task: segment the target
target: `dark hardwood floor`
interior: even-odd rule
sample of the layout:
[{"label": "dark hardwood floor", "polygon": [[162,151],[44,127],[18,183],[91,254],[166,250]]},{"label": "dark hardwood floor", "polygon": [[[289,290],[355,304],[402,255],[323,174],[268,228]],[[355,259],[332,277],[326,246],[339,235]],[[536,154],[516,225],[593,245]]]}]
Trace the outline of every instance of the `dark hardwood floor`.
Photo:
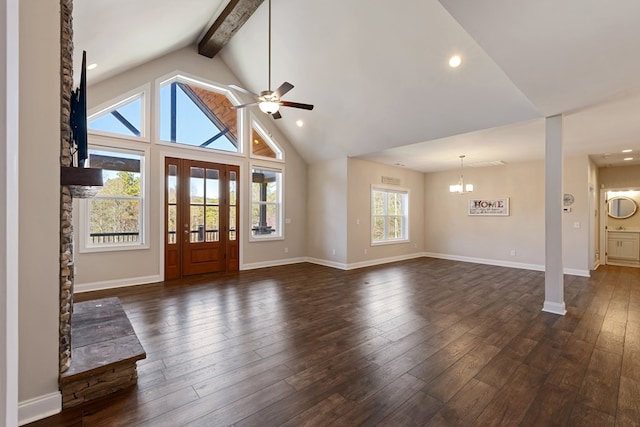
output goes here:
[{"label": "dark hardwood floor", "polygon": [[139,385],[123,393],[31,424],[35,426],[320,426],[414,426],[498,425],[511,426],[640,426],[640,269],[608,266],[597,269],[590,278],[565,276],[566,317],[542,312],[545,273],[425,258],[346,272],[309,263],[76,295],[77,301],[118,295],[149,357],[139,363]]}]

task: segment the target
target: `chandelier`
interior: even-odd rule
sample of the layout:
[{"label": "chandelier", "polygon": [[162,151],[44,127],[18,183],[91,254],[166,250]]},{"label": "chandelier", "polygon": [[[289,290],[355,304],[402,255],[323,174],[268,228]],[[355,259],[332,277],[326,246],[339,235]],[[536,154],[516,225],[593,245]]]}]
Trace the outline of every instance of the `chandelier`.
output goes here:
[{"label": "chandelier", "polygon": [[460,176],[458,183],[450,186],[450,192],[455,193],[464,194],[473,191],[473,184],[464,184],[463,173],[463,160],[465,157],[465,155],[460,155],[461,167],[460,166],[461,171]]}]

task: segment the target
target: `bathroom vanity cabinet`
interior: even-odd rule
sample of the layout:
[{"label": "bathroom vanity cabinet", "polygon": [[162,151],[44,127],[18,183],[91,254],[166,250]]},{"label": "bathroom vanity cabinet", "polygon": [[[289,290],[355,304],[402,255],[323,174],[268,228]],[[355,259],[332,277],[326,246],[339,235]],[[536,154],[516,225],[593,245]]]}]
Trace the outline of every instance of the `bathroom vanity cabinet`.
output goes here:
[{"label": "bathroom vanity cabinet", "polygon": [[633,265],[640,265],[640,231],[614,230],[610,231],[607,231],[607,264]]}]

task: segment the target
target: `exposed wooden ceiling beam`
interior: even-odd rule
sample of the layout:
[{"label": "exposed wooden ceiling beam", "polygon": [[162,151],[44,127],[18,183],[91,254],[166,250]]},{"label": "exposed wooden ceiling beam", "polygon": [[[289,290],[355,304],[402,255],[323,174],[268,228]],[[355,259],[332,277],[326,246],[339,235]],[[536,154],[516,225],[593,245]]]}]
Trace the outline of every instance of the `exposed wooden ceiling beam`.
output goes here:
[{"label": "exposed wooden ceiling beam", "polygon": [[201,55],[213,58],[242,26],[263,2],[263,0],[231,0],[206,33],[198,45],[198,51]]}]

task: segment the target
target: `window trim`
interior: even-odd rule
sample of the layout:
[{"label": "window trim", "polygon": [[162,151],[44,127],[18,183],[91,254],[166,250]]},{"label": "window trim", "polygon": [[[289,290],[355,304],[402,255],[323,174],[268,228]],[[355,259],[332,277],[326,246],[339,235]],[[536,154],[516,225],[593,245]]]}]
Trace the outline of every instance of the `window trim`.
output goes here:
[{"label": "window trim", "polygon": [[[370,242],[371,246],[377,246],[395,244],[410,243],[410,191],[408,188],[379,184],[372,184],[370,190],[370,205],[369,209],[370,223],[370,228],[369,232],[370,236]],[[404,224],[403,230],[405,235],[404,238],[394,239],[374,240],[373,234],[374,218],[372,202],[373,204],[373,191],[382,191],[386,193],[392,192],[399,193],[406,195],[405,205]],[[385,214],[384,217],[387,218],[389,214]],[[388,205],[384,207],[387,209]]]},{"label": "window trim", "polygon": [[[284,240],[285,238],[285,232],[284,228],[285,222],[284,218],[285,206],[284,200],[285,184],[285,169],[280,165],[276,165],[270,166],[263,163],[252,163],[249,164],[248,173],[248,178],[247,182],[249,183],[248,190],[249,196],[248,211],[248,232],[249,242],[258,242]],[[253,196],[252,186],[253,182],[253,170],[255,169],[266,170],[280,173],[280,182],[278,198],[278,222],[277,227],[282,231],[277,235],[273,235],[257,237],[252,233],[252,220]]]},{"label": "window trim", "polygon": [[141,156],[140,165],[141,170],[140,175],[142,179],[141,198],[141,224],[140,228],[141,240],[139,243],[120,243],[93,245],[90,242],[89,236],[90,212],[88,199],[80,199],[79,204],[79,253],[114,252],[133,250],[145,250],[150,248],[149,235],[150,237],[150,220],[149,216],[150,208],[150,180],[149,176],[150,170],[148,166],[150,157],[150,149],[147,145],[144,148],[137,145],[129,144],[123,144],[116,141],[109,141],[109,143],[91,138],[88,145],[89,150],[94,149],[126,154],[135,154]]},{"label": "window trim", "polygon": [[[135,141],[145,142],[149,143],[151,141],[150,136],[150,113],[151,109],[150,98],[151,87],[150,82],[146,84],[123,94],[99,105],[89,110],[87,117],[87,133],[91,136],[100,136]],[[130,102],[138,97],[142,97],[141,110],[141,136],[127,135],[118,133],[96,130],[89,129],[89,122],[93,119],[103,115],[110,110],[114,110]]]},{"label": "window trim", "polygon": [[[248,152],[250,158],[274,162],[283,163],[285,162],[285,155],[284,151],[276,141],[271,133],[267,131],[265,126],[261,123],[253,112],[250,114],[250,125],[248,138],[248,145],[249,143]],[[263,139],[267,142],[272,150],[276,152],[277,157],[275,158],[257,155],[253,153],[253,147],[251,137],[251,135],[254,129],[258,132]]]},{"label": "window trim", "polygon": [[233,105],[238,105],[242,103],[237,96],[227,86],[190,74],[178,70],[160,77],[155,80],[155,88],[154,117],[155,123],[154,130],[155,132],[154,143],[162,146],[179,148],[206,153],[213,153],[231,156],[236,156],[245,157],[245,126],[246,120],[243,110],[238,110],[237,121],[238,133],[237,137],[238,145],[238,151],[228,151],[162,140],[160,136],[161,134],[161,97],[160,95],[162,87],[173,82],[178,82],[195,85],[205,89],[220,93],[227,97]]}]

